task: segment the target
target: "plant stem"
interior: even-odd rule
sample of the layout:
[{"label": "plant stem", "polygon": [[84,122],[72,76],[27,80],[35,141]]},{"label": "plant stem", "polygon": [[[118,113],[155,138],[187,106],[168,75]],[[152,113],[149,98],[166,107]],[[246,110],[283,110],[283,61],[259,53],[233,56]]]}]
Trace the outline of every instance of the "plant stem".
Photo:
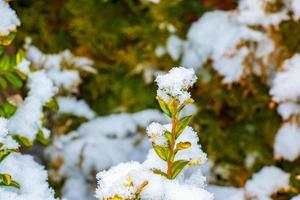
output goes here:
[{"label": "plant stem", "polygon": [[167,171],[167,175],[168,179],[172,179],[172,168],[175,155],[174,156],[174,151],[176,136],[176,127],[178,122],[177,115],[177,106],[175,101],[173,101],[173,108],[175,112],[173,113],[172,118],[172,125],[171,136],[172,134],[171,140],[169,145],[170,151],[168,160],[167,164],[168,168]]}]

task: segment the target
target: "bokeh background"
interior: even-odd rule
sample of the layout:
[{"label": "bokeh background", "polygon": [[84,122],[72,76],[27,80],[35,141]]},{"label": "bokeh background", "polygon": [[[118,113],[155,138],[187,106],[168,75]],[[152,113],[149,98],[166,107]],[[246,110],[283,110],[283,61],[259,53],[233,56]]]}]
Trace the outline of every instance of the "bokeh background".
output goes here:
[{"label": "bokeh background", "polygon": [[[82,74],[83,80],[77,97],[86,100],[94,111],[100,116],[120,112],[135,112],[150,108],[159,108],[155,99],[156,91],[156,86],[154,82],[145,78],[145,74],[150,70],[157,70],[166,71],[172,67],[180,65],[180,61],[174,61],[168,53],[157,56],[158,47],[164,47],[169,36],[174,33],[184,40],[192,23],[205,13],[216,9],[227,10],[235,9],[239,2],[232,0],[161,0],[159,4],[141,0],[49,0],[45,1],[27,0],[16,0],[11,2],[11,7],[15,9],[23,25],[18,30],[14,44],[18,48],[24,44],[24,39],[29,35],[32,39],[32,43],[44,52],[51,53],[57,53],[65,49],[70,49],[74,54],[91,58],[95,63],[96,74]],[[252,174],[266,165],[276,165],[296,176],[300,171],[300,159],[290,162],[273,159],[273,147],[275,135],[281,124],[281,119],[274,107],[268,92],[270,88],[267,82],[255,76],[248,77],[241,83],[236,83],[229,85],[222,84],[222,79],[215,70],[207,66],[204,71],[199,73],[197,83],[192,92],[198,111],[192,123],[199,135],[203,149],[214,163],[215,184],[230,186],[242,187]],[[300,21],[286,20],[280,24],[277,32],[277,37],[281,38],[281,44],[288,54],[300,52]],[[247,155],[254,155],[256,159],[251,168],[247,164]],[[299,180],[291,179],[292,185],[296,188],[300,188]],[[282,199],[288,199],[285,195]]]}]

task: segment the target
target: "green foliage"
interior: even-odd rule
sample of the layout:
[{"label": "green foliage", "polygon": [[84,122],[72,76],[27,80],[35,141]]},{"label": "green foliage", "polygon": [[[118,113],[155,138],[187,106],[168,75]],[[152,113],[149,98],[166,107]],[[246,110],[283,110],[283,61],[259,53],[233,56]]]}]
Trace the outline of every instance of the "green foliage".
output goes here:
[{"label": "green foliage", "polygon": [[31,145],[34,143],[27,138],[23,136],[17,134],[12,137],[22,146],[27,147],[33,146]]},{"label": "green foliage", "polygon": [[47,108],[53,109],[54,111],[58,111],[59,110],[59,106],[57,101],[55,97],[50,100],[51,101],[46,102],[44,106]]},{"label": "green foliage", "polygon": [[173,161],[172,175],[172,179],[176,178],[184,168],[189,162],[190,161],[182,160],[178,160],[174,162]]},{"label": "green foliage", "polygon": [[8,84],[10,84],[19,89],[20,88],[21,88],[23,84],[23,80],[27,79],[26,78],[26,76],[20,71],[16,68],[17,66],[21,61],[24,56],[24,52],[23,51],[19,51],[16,55],[17,56],[9,56],[8,54],[4,53],[1,55],[0,53],[0,88],[5,89],[7,88]]},{"label": "green foliage", "polygon": [[186,127],[190,122],[192,118],[192,116],[187,116],[183,117],[183,118],[179,120],[177,127],[176,135],[176,139],[179,137]]},{"label": "green foliage", "polygon": [[[172,1],[162,0],[160,4],[145,3],[145,1],[115,0],[64,0],[47,1],[19,0],[12,3],[22,22],[22,29],[18,30],[17,46],[22,45],[25,36],[31,36],[34,44],[46,52],[57,52],[67,48],[78,54],[91,57],[96,63],[97,74],[84,77],[84,83],[80,89],[80,96],[87,100],[93,109],[100,115],[124,111],[132,112],[148,108],[159,108],[154,100],[156,87],[152,84],[148,85],[144,83],[141,73],[144,69],[151,68],[166,70],[170,66],[178,65],[167,54],[159,58],[155,55],[155,48],[159,45],[164,46],[167,38],[170,34],[165,25],[170,23],[177,29],[176,34],[185,39],[188,27],[208,8],[203,6],[204,2],[210,5],[224,4],[231,5],[237,1],[222,1],[176,0]],[[281,120],[274,109],[269,109],[270,98],[268,94],[269,86],[257,77],[249,77],[242,85],[234,84],[230,89],[223,85],[219,76],[209,67],[199,72],[199,79],[193,92],[199,112],[193,119],[193,125],[199,134],[203,148],[216,165],[223,166],[229,171],[229,176],[217,176],[217,184],[242,186],[252,173],[259,170],[264,165],[275,164],[294,174],[299,173],[299,160],[290,164],[273,160],[273,145],[274,137],[280,125]],[[278,33],[279,43],[283,43],[284,48],[279,57],[286,58],[296,52],[300,53],[300,21],[289,20],[280,24]],[[5,57],[0,66],[0,87],[5,88],[13,82],[16,86],[21,86],[14,78],[8,78],[2,74],[2,69],[9,68],[9,72],[24,80],[14,70],[9,60]],[[61,134],[76,128],[83,119],[70,123],[66,116],[57,120],[54,128],[65,125],[62,129],[56,131]],[[171,106],[158,99],[160,107],[168,116],[172,117]],[[245,159],[249,154],[255,156],[255,164],[247,168]],[[182,124],[178,131],[177,138],[191,118],[180,119]],[[275,1],[275,4],[268,8],[271,13],[280,9],[280,1]],[[159,148],[154,148],[163,160],[167,159],[165,153]],[[296,188],[300,188],[299,181],[292,179],[292,183]],[[46,107],[56,108],[54,102],[49,102]],[[167,176],[165,172],[152,169],[156,173]],[[169,142],[171,138],[170,133],[164,132]],[[4,49],[0,44],[0,55]],[[184,148],[186,144],[178,149]]]},{"label": "green foliage", "polygon": [[[223,184],[230,183],[239,186],[243,186],[245,180],[249,178],[253,172],[258,171],[262,166],[274,164],[273,155],[273,145],[275,135],[280,125],[281,119],[277,114],[275,109],[268,107],[271,100],[268,94],[269,89],[267,84],[263,83],[256,77],[252,77],[245,81],[245,85],[233,85],[230,90],[223,86],[217,75],[211,69],[203,69],[207,72],[205,76],[200,76],[197,85],[194,90],[195,101],[199,107],[199,112],[194,119],[195,127],[200,134],[201,142],[205,151],[213,161],[217,165],[226,167],[229,171],[229,177],[219,176],[219,182]],[[247,155],[252,155],[256,158],[253,167],[247,168],[245,163]]]},{"label": "green foliage", "polygon": [[155,48],[159,45],[164,45],[169,34],[166,24],[173,24],[178,35],[184,37],[192,21],[196,20],[201,13],[207,9],[197,0],[176,0],[172,1],[162,0],[160,4],[153,4],[145,1],[111,0],[113,1],[95,0],[87,1],[83,0],[51,1],[17,0],[12,2],[12,5],[17,12],[22,22],[22,29],[18,30],[17,44],[22,45],[25,37],[29,36],[33,38],[33,43],[46,52],[57,52],[67,48],[78,54],[87,56],[92,58],[99,73],[95,76],[86,77],[84,81],[86,83],[81,89],[81,96],[88,100],[94,110],[101,114],[107,114],[112,112],[127,111],[132,112],[146,108],[157,107],[154,100],[155,94],[153,85],[148,86],[144,82],[141,75],[137,73],[141,70],[155,66],[162,69],[166,69],[174,64],[168,55],[158,58],[155,54]]},{"label": "green foliage", "polygon": [[283,21],[280,25],[279,33],[282,39],[281,41],[290,54],[297,53],[295,52],[300,53],[300,21],[290,20],[286,21]]},{"label": "green foliage", "polygon": [[168,160],[169,152],[169,147],[160,146],[156,145],[154,143],[152,144],[153,148],[158,156],[163,160],[166,161]]},{"label": "green foliage", "polygon": [[0,106],[0,117],[8,118],[12,116],[16,111],[17,110],[16,106],[15,106],[8,101],[6,101],[3,103],[4,104]]},{"label": "green foliage", "polygon": [[11,176],[8,174],[0,174],[0,186],[9,186],[14,187],[19,189],[20,187],[20,186],[16,181],[12,180]]}]

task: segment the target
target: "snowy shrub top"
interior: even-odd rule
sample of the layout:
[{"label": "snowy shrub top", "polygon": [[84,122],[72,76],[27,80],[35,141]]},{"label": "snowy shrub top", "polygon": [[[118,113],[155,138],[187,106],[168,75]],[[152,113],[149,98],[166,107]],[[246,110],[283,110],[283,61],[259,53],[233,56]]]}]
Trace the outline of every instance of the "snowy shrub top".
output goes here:
[{"label": "snowy shrub top", "polygon": [[0,36],[3,35],[7,35],[11,32],[15,32],[18,25],[19,26],[21,25],[20,21],[17,16],[14,10],[11,9],[8,3],[4,0],[0,0]]},{"label": "snowy shrub top", "polygon": [[89,106],[86,101],[82,100],[83,99],[79,100],[71,97],[58,97],[57,100],[59,107],[58,113],[61,114],[71,114],[75,116],[82,117],[86,117],[84,118],[90,119],[94,118],[96,115],[96,114]]},{"label": "snowy shrub top", "polygon": [[238,10],[238,19],[241,23],[249,25],[261,25],[265,27],[267,27],[271,25],[277,25],[282,21],[288,19],[288,11],[289,10],[284,7],[280,10],[277,12],[272,11],[274,12],[268,10],[268,6],[270,6],[275,3],[276,3],[276,0],[241,0],[239,1]]},{"label": "snowy shrub top", "polygon": [[[246,66],[245,60],[250,56],[258,62],[254,66],[254,73],[261,74],[259,63],[261,63],[257,61],[262,60],[263,65],[267,60],[268,56],[274,48],[274,45],[270,39],[263,33],[252,29],[245,25],[238,22],[234,13],[222,11],[214,11],[204,14],[198,21],[194,22],[188,32],[187,38],[189,39],[181,44],[183,45],[176,47],[182,50],[182,65],[188,67],[199,69],[209,58],[213,61],[212,66],[220,75],[224,77],[223,82],[226,83],[230,83],[238,81],[244,76],[250,73],[250,72]],[[253,51],[256,44],[257,44],[257,51]],[[215,31],[215,27],[218,27],[218,31]]]},{"label": "snowy shrub top", "polygon": [[[237,9],[232,11],[214,11],[205,13],[198,21],[194,22],[190,28],[187,35],[187,40],[182,40],[175,35],[171,35],[167,42],[167,50],[173,60],[177,60],[181,57],[181,62],[182,66],[196,69],[200,69],[208,60],[212,61],[211,65],[223,78],[223,82],[228,84],[237,82],[249,75],[253,74],[261,76],[272,77],[276,60],[270,58],[276,51],[276,42],[269,28],[278,29],[278,26],[282,21],[291,19],[290,15],[297,19],[299,15],[299,2],[296,0],[283,1],[281,5],[277,0],[240,0]],[[274,7],[279,7],[278,10],[274,10]],[[259,29],[252,28],[256,26],[261,28]],[[215,27],[218,27],[218,31],[215,31]]]},{"label": "snowy shrub top", "polygon": [[26,155],[21,155],[13,153],[0,164],[0,173],[6,173],[10,174],[13,179],[17,181],[20,185],[20,189],[9,187],[0,187],[0,193],[1,199],[10,200],[54,200],[54,192],[49,187],[47,180],[47,174],[43,167],[36,163],[31,156]]},{"label": "snowy shrub top", "polygon": [[68,49],[58,54],[45,54],[36,47],[32,45],[30,39],[27,39],[26,44],[25,42],[25,47],[27,51],[27,56],[28,60],[32,62],[35,68],[44,68],[47,75],[54,83],[58,88],[62,88],[70,92],[77,92],[79,84],[81,83],[81,80],[79,72],[84,71],[95,73],[93,66],[92,68],[93,61],[87,58],[74,56]]},{"label": "snowy shrub top", "polygon": [[300,129],[298,125],[294,123],[285,123],[278,131],[278,132],[275,139],[274,148],[274,155],[276,159],[284,158],[287,160],[292,161],[296,160],[300,155],[300,147],[299,143],[300,139]]},{"label": "snowy shrub top", "polygon": [[208,200],[213,199],[213,195],[201,188],[196,187],[192,185],[181,183],[176,180],[169,180],[157,174],[153,174],[150,170],[146,169],[140,164],[136,162],[131,162],[129,163],[122,163],[117,166],[113,167],[108,171],[104,171],[97,174],[98,183],[100,186],[96,192],[96,196],[101,199],[137,199],[139,198],[145,200],[180,200],[184,199],[195,200]]},{"label": "snowy shrub top", "polygon": [[[57,90],[53,83],[47,76],[43,71],[36,71],[38,72],[28,73],[28,82],[29,92],[27,96],[22,104],[18,109],[14,115],[9,119],[8,128],[11,133],[20,135],[24,136],[32,141],[43,127],[41,120],[43,113],[43,107],[46,102],[50,101],[52,97],[56,94]],[[49,131],[43,131],[46,133]]]},{"label": "snowy shrub top", "polygon": [[299,76],[300,72],[300,56],[299,54],[295,54],[294,56],[289,59],[285,60],[283,64],[283,70],[279,72],[276,73],[270,93],[275,101],[277,102],[288,101],[292,101],[297,102],[300,98],[300,80]]},{"label": "snowy shrub top", "polygon": [[190,98],[190,94],[186,91],[196,82],[196,77],[193,69],[188,69],[181,67],[175,67],[170,70],[167,74],[163,75],[158,75],[156,79],[158,86],[157,96],[167,102],[168,101],[173,98],[174,98],[178,99],[180,103],[182,103],[186,100]]},{"label": "snowy shrub top", "polygon": [[272,200],[271,195],[282,189],[287,189],[290,187],[289,184],[289,180],[290,176],[289,174],[274,166],[267,166],[269,167],[265,167],[255,174],[253,175],[252,179],[248,180],[245,186],[245,192],[247,197],[250,198],[259,199]]}]

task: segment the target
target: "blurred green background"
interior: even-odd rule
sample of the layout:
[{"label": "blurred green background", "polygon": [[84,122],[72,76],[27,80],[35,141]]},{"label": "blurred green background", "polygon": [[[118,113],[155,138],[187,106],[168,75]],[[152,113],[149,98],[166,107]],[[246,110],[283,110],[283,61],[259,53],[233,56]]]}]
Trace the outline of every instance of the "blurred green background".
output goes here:
[{"label": "blurred green background", "polygon": [[[191,24],[207,11],[217,9],[229,10],[235,8],[237,1],[231,0],[163,0],[158,4],[140,0],[50,0],[46,1],[26,0],[15,0],[11,5],[17,12],[22,24],[18,31],[15,43],[19,46],[23,45],[25,36],[32,36],[33,44],[46,53],[56,53],[65,49],[69,49],[77,55],[90,57],[95,61],[96,75],[86,75],[80,89],[79,97],[84,98],[99,115],[104,115],[115,112],[133,112],[148,108],[158,108],[155,98],[156,88],[155,84],[148,84],[144,81],[142,71],[148,69],[167,70],[173,66],[179,65],[166,54],[161,57],[155,56],[155,49],[159,46],[165,46],[170,33],[165,24],[171,24],[175,27],[177,35],[184,39]],[[199,111],[193,122],[199,136],[204,149],[214,163],[227,169],[228,173],[218,174],[216,169],[216,184],[242,186],[254,171],[259,170],[262,166],[276,163],[273,159],[273,141],[281,121],[275,110],[269,106],[271,100],[268,94],[269,85],[255,77],[249,77],[243,85],[235,84],[230,89],[221,84],[221,78],[208,66],[199,73],[198,81],[192,92]],[[276,164],[295,174],[300,171],[300,159],[293,163],[277,162]],[[291,45],[300,38],[297,33],[293,33],[285,43],[291,52],[297,52],[300,47]],[[289,22],[285,22],[280,26],[281,35],[286,38]],[[256,158],[253,166],[247,168],[247,154]]]}]

